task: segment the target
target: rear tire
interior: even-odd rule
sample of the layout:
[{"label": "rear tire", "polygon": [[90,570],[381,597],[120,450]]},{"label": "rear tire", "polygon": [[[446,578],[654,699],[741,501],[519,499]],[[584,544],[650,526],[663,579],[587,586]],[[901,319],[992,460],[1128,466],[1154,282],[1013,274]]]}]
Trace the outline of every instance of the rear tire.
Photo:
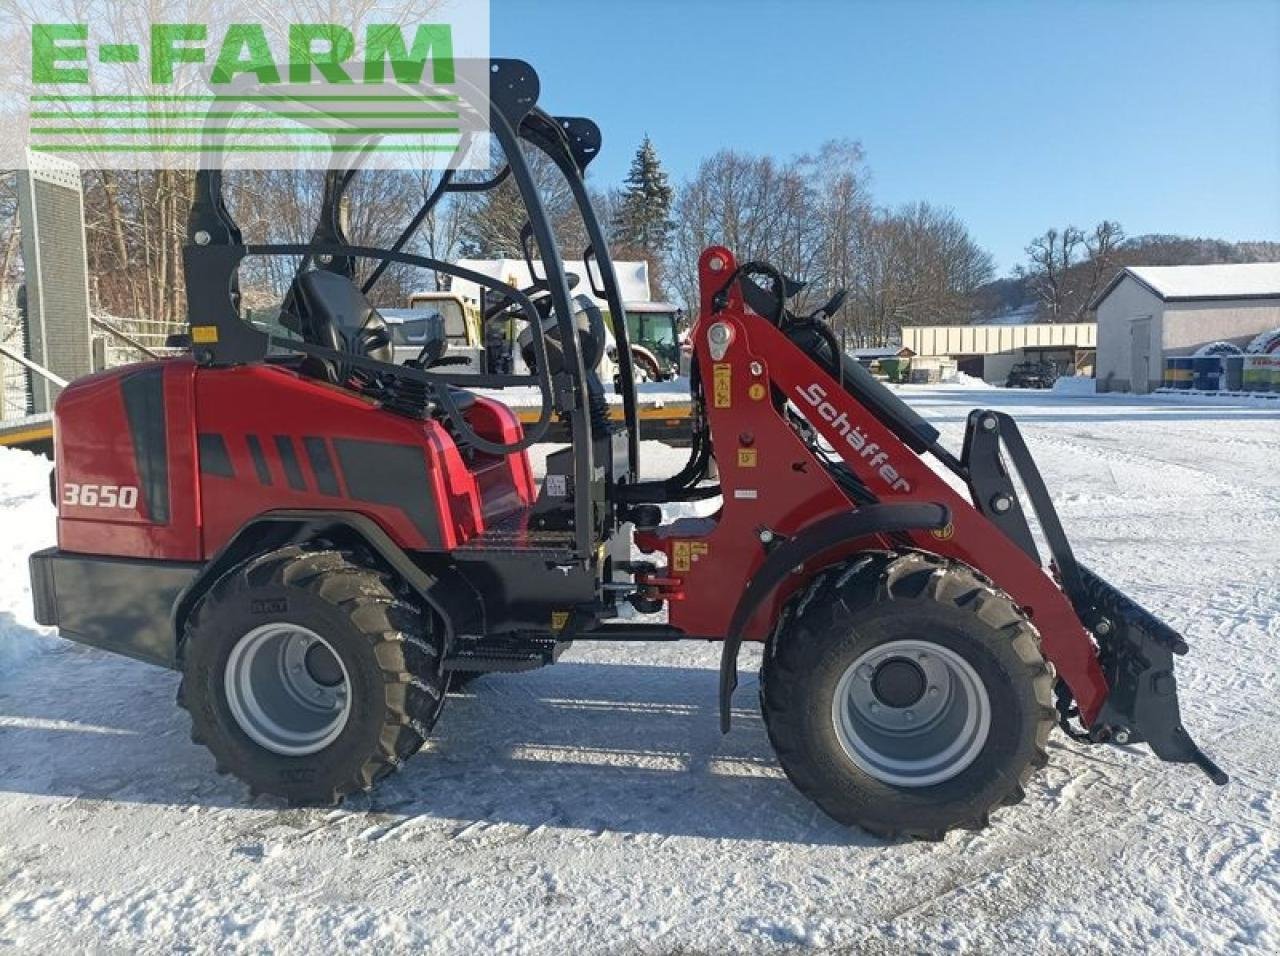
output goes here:
[{"label": "rear tire", "polygon": [[438,716],[448,675],[442,671],[438,631],[432,618],[398,596],[393,579],[343,552],[290,547],[253,558],[218,581],[194,608],[185,631],[183,681],[178,700],[191,714],[193,740],[211,750],[220,773],[232,773],[247,783],[252,792],[279,795],[295,805],[333,805],[351,793],[367,790],[419,750]]},{"label": "rear tire", "polygon": [[768,733],[785,772],[795,785],[837,821],[888,837],[939,839],[952,828],[982,829],[993,810],[1022,801],[1028,777],[1047,763],[1046,741],[1057,714],[1052,705],[1052,671],[1040,654],[1038,634],[1009,598],[968,567],[924,553],[869,553],[826,571],[799,600],[769,643],[761,673],[761,705]]},{"label": "rear tire", "polygon": [[478,678],[485,676],[485,672],[475,671],[452,671],[449,676],[448,693],[462,691]]},{"label": "rear tire", "polygon": [[648,383],[659,382],[662,378],[661,371],[655,362],[646,355],[632,351],[632,358],[634,379],[636,383]]}]

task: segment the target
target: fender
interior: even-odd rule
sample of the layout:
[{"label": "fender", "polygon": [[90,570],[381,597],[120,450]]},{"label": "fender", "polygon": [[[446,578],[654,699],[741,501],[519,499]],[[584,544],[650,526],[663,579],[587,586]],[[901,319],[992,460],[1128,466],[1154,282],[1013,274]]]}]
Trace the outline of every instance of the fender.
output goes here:
[{"label": "fender", "polygon": [[720,722],[722,732],[727,733],[730,727],[730,708],[732,695],[737,685],[737,661],[742,641],[741,634],[753,614],[798,565],[842,543],[879,534],[919,530],[940,530],[950,523],[950,510],[942,504],[877,504],[821,519],[771,550],[764,562],[750,580],[734,611],[722,650],[720,677]]},{"label": "fender", "polygon": [[429,569],[420,566],[372,519],[359,513],[339,511],[281,510],[265,513],[247,522],[201,570],[173,604],[172,621],[177,649],[176,660],[181,661],[181,647],[186,621],[199,598],[222,577],[252,554],[262,552],[264,543],[269,548],[277,548],[318,536],[346,538],[367,546],[379,555],[423,601],[437,613],[445,628],[445,652],[459,634],[481,634],[485,632],[483,603],[469,582],[448,562],[439,562]]}]

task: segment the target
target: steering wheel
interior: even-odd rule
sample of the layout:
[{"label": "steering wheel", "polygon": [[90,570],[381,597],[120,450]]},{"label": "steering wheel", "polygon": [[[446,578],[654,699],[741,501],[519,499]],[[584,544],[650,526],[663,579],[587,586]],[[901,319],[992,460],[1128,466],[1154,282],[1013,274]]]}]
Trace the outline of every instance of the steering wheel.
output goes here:
[{"label": "steering wheel", "polygon": [[[551,296],[551,291],[545,281],[539,281],[519,290],[520,294],[528,297],[539,308]],[[513,296],[504,296],[486,310],[483,318],[486,323],[495,319],[517,302]],[[566,273],[568,289],[571,293],[580,284],[580,277],[575,273]],[[527,321],[527,316],[517,315],[515,318]]]}]

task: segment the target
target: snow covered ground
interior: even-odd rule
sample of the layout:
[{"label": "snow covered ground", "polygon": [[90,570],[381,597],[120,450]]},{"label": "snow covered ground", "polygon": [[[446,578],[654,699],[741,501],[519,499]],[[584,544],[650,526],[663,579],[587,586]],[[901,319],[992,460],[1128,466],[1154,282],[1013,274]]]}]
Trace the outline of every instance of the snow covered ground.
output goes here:
[{"label": "snow covered ground", "polygon": [[738,691],[734,731],[722,738],[716,724],[714,646],[575,648],[559,666],[527,675],[486,677],[448,703],[429,749],[376,792],[335,811],[290,811],[213,772],[212,758],[189,742],[187,719],[174,705],[174,675],[47,638],[31,623],[24,556],[53,539],[45,461],[0,449],[0,948],[24,952],[333,951],[354,947],[387,952],[690,953],[771,952],[810,947],[849,951],[1280,952],[1280,412],[1203,403],[961,388],[907,388],[910,397],[956,444],[967,412],[975,403],[1004,408],[1020,417],[1081,556],[1189,636],[1194,650],[1179,664],[1186,723],[1234,779],[1219,790],[1190,768],[1162,765],[1144,751],[1081,748],[1054,734],[1051,766],[1035,778],[1026,803],[1000,812],[987,832],[955,834],[939,845],[888,843],[831,824],[782,779],[755,709],[753,678]]}]

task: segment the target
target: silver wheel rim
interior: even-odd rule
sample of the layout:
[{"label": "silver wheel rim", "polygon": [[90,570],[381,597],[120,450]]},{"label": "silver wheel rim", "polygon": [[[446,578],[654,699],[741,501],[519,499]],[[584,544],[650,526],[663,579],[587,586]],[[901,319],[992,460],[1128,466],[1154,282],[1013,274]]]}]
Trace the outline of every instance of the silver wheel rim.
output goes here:
[{"label": "silver wheel rim", "polygon": [[989,736],[992,710],[986,688],[971,665],[957,653],[932,641],[902,640],[884,643],[860,655],[840,677],[832,704],[832,718],[839,742],[851,761],[879,781],[896,786],[919,787],[935,785],[957,776],[977,758]]},{"label": "silver wheel rim", "polygon": [[244,733],[265,749],[284,756],[306,756],[323,750],[343,732],[351,712],[350,678],[344,663],[329,643],[308,629],[288,623],[279,622],[261,625],[244,635],[233,647],[224,674],[225,695],[233,718]]}]

